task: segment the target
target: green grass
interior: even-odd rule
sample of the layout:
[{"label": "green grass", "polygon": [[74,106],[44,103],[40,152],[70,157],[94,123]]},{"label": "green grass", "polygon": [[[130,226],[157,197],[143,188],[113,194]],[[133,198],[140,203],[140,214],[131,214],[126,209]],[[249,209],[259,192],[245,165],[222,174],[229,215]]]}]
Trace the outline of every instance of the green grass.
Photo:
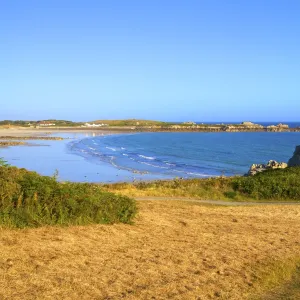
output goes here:
[{"label": "green grass", "polygon": [[97,120],[92,122],[95,123],[102,123],[107,124],[110,126],[153,126],[155,125],[160,126],[164,126],[169,125],[174,123],[166,122],[151,120],[146,120],[132,119],[128,119],[126,120]]},{"label": "green grass", "polygon": [[21,228],[28,227],[37,227],[45,225],[82,225],[94,223],[115,223],[120,222],[127,223],[131,223],[136,213],[136,205],[134,200],[125,196],[116,195],[112,193],[104,191],[98,186],[85,183],[60,183],[56,181],[55,177],[42,176],[34,172],[30,172],[24,169],[20,169],[13,167],[0,166],[0,226]]},{"label": "green grass", "polygon": [[299,299],[300,295],[300,257],[295,257],[286,260],[269,262],[262,268],[255,270],[256,277],[253,283],[256,293],[248,295],[247,299],[256,300],[276,300]]},{"label": "green grass", "polygon": [[254,176],[245,177],[241,176],[231,177],[224,177],[201,179],[192,179],[184,180],[176,179],[172,180],[130,183],[124,183],[108,184],[102,185],[106,190],[136,197],[142,196],[177,197],[184,197],[200,199],[238,201],[300,201],[300,167],[292,167],[285,169],[269,170]]}]

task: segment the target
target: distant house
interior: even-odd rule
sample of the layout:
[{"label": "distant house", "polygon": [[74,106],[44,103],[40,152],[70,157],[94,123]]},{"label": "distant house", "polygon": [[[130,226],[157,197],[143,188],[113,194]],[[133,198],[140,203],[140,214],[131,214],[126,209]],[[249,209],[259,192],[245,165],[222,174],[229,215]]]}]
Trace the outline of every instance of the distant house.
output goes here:
[{"label": "distant house", "polygon": [[98,124],[92,123],[94,124],[86,123],[80,127],[104,127],[109,125],[107,124]]},{"label": "distant house", "polygon": [[53,123],[52,123],[48,121],[38,121],[37,124],[37,126],[47,127],[50,126],[54,126],[57,124]]}]

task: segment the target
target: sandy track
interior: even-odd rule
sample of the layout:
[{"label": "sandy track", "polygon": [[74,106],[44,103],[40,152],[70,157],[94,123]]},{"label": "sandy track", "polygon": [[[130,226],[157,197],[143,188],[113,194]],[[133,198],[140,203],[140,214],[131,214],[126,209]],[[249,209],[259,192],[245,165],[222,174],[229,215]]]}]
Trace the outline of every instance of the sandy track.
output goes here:
[{"label": "sandy track", "polygon": [[94,225],[83,227],[60,228],[56,227],[20,230],[0,229],[0,299],[160,299],[245,299],[245,293],[254,288],[256,271],[265,266],[272,260],[284,260],[290,257],[300,256],[300,206],[230,207],[208,206],[172,201],[139,201],[140,212],[134,225]]},{"label": "sandy track", "polygon": [[202,204],[216,205],[223,206],[255,206],[276,205],[299,205],[300,207],[300,202],[252,202],[242,201],[244,202],[238,201],[233,201],[211,200],[203,200],[197,199],[183,198],[179,198],[173,197],[175,198],[165,197],[154,197],[148,196],[150,197],[136,197],[134,198],[138,201],[178,201]]}]

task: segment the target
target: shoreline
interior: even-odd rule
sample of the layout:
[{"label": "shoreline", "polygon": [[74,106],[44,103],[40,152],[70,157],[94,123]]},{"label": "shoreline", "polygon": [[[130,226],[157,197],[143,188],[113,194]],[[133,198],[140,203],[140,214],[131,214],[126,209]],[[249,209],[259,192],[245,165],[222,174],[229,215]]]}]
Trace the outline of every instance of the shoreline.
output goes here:
[{"label": "shoreline", "polygon": [[[39,140],[39,144],[22,145],[22,150],[17,144],[7,145],[7,147],[1,147],[0,157],[3,157],[9,164],[35,171],[43,175],[50,176],[57,170],[61,173],[60,181],[89,182],[97,183],[136,182],[148,182],[160,180],[160,181],[178,179],[205,178],[242,176],[248,171],[224,175],[226,173],[215,174],[210,172],[205,175],[192,177],[183,172],[177,174],[169,173],[153,172],[146,169],[134,168],[127,168],[116,165],[98,156],[88,156],[85,151],[79,152],[74,151],[68,146],[85,138],[91,138],[99,136],[134,134],[141,133],[134,131],[114,131],[95,129],[75,129],[71,130],[67,129],[34,129],[14,128],[12,129],[0,129],[0,139],[5,140],[5,136],[15,141],[19,140],[30,140],[30,138]],[[30,153],[24,146],[43,146],[48,145],[49,150],[45,149],[37,150],[33,148]],[[255,163],[260,161],[253,160],[249,165]],[[27,152],[27,156],[23,153]]]},{"label": "shoreline", "polygon": [[36,172],[44,176],[52,176],[58,171],[59,175],[57,180],[61,181],[97,183],[102,184],[108,183],[125,182],[131,183],[138,181],[142,181],[163,180],[171,177],[162,175],[152,174],[136,173],[129,170],[119,168],[108,162],[95,158],[90,158],[71,152],[68,148],[68,143],[81,140],[90,137],[118,134],[127,134],[124,132],[105,132],[98,130],[72,131],[66,130],[60,131],[16,129],[4,130],[0,130],[0,136],[14,136],[16,141],[19,136],[21,141],[30,135],[34,139],[40,136],[50,135],[54,136],[58,135],[64,139],[38,139],[38,146],[50,146],[48,147],[23,147],[26,146],[35,146],[35,144],[21,145],[13,145],[0,148],[0,156],[10,165]]}]

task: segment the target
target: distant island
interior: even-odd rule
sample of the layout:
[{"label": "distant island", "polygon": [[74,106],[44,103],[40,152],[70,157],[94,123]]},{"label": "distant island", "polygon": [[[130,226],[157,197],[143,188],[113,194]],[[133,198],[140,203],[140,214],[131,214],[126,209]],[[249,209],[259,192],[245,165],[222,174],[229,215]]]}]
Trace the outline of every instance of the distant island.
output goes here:
[{"label": "distant island", "polygon": [[197,123],[192,121],[182,122],[167,122],[148,120],[131,119],[123,120],[98,120],[87,122],[76,122],[65,120],[58,120],[53,119],[49,120],[32,121],[16,120],[17,121],[7,120],[0,121],[0,126],[3,128],[22,127],[27,128],[32,128],[67,129],[78,129],[82,130],[91,129],[97,129],[113,131],[162,132],[166,131],[177,132],[254,132],[300,132],[300,127],[289,127],[289,125],[280,123],[266,126],[247,121],[236,124],[231,124],[217,123],[213,124],[203,123]]}]

